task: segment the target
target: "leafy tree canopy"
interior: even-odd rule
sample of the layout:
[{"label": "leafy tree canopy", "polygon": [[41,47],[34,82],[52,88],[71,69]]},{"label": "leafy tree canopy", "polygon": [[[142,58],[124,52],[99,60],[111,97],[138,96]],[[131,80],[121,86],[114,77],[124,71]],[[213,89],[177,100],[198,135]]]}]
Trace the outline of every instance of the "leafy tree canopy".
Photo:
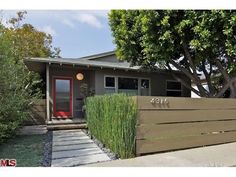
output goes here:
[{"label": "leafy tree canopy", "polygon": [[[186,87],[187,85],[184,81],[177,77],[173,69],[177,69],[181,71],[196,85],[198,89],[188,88],[199,95],[205,97],[224,97],[227,90],[230,91],[230,97],[236,97],[236,11],[210,10],[212,11],[184,10],[112,10],[109,15],[109,23],[114,37],[114,41],[117,47],[116,53],[119,59],[128,61],[135,65],[139,65],[144,67],[153,69],[157,67],[167,68],[177,80],[181,81]],[[199,74],[205,75],[204,79],[208,86],[209,90],[205,89],[202,84]]]},{"label": "leafy tree canopy", "polygon": [[21,12],[17,12],[17,17],[12,18],[7,21],[8,27],[5,27],[5,35],[7,35],[10,40],[14,43],[14,49],[16,54],[17,52],[17,58],[31,57],[53,57],[51,58],[59,57],[60,51],[60,49],[52,46],[52,37],[51,35],[44,32],[38,30],[34,28],[31,24],[27,24],[23,23],[24,18],[27,13],[26,11],[19,11]]}]

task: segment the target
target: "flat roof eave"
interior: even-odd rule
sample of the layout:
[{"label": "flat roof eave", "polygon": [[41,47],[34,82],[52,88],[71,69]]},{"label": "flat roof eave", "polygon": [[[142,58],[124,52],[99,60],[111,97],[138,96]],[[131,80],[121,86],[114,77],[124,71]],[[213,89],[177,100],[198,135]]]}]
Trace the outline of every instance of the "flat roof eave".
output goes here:
[{"label": "flat roof eave", "polygon": [[[84,60],[79,61],[79,58],[78,60],[72,59],[52,58],[28,58],[24,59],[24,63],[25,63],[29,70],[42,73],[46,71],[46,65],[49,64],[49,65],[53,64],[57,64],[62,66],[69,65],[76,67],[80,67],[79,66],[88,68],[92,68],[97,69],[95,68],[106,69],[110,69],[119,70],[132,71],[145,72],[149,72],[147,71],[141,70],[139,66],[130,67],[126,64],[128,63],[117,63],[103,62],[99,62]],[[162,73],[166,73],[167,71],[163,69],[158,69],[155,71],[152,72]],[[175,73],[183,73],[180,71],[176,70]]]},{"label": "flat roof eave", "polygon": [[81,66],[89,68],[98,68],[105,69],[105,68],[109,69],[128,70],[139,70],[140,67],[127,67],[121,66],[116,63],[112,63],[109,65],[104,64],[104,62],[96,63],[88,63],[84,61],[79,62],[77,61],[70,61],[72,60],[64,61],[68,59],[59,59],[35,58],[26,58],[28,59],[24,59],[24,63],[25,63],[29,70],[39,72],[40,72],[46,69],[46,64],[52,65],[50,64],[57,64],[62,66],[65,65],[77,66]]}]

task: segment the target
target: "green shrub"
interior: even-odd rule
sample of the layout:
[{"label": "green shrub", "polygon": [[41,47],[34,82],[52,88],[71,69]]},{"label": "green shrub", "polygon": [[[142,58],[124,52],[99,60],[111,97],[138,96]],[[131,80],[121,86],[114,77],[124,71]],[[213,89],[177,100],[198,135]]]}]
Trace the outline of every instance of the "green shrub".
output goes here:
[{"label": "green shrub", "polygon": [[[0,144],[7,140],[9,138],[13,136],[16,132],[19,127],[28,116],[29,118],[29,113],[28,109],[29,105],[29,101],[26,100],[19,95],[21,94],[16,94],[14,95],[10,90],[1,95],[3,95],[3,97],[0,97]],[[22,92],[18,92],[16,93],[20,93]]]},{"label": "green shrub", "polygon": [[115,153],[119,155],[120,158],[127,158],[134,157],[135,153],[135,134],[136,118],[137,110],[136,103],[133,98],[128,96],[124,94],[106,94],[108,95],[89,97],[86,101],[86,114],[87,122],[90,133],[98,139],[98,140]]},{"label": "green shrub", "polygon": [[41,91],[37,90],[36,86],[41,82],[39,75],[33,73],[27,70],[23,62],[23,58],[19,58],[18,52],[16,52],[14,43],[5,33],[5,29],[0,23],[0,144],[5,141],[16,133],[16,131],[29,116],[30,112],[30,106],[33,101],[41,96]]}]

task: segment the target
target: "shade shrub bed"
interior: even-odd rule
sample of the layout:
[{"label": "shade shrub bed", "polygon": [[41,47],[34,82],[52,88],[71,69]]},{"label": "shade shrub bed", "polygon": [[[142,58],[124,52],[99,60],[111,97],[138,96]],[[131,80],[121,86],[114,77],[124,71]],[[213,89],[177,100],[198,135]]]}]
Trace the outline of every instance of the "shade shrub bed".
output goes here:
[{"label": "shade shrub bed", "polygon": [[128,96],[124,94],[106,94],[108,95],[89,97],[86,101],[86,115],[88,127],[91,134],[100,141],[107,147],[113,151],[114,153],[118,154],[120,158],[127,158],[134,157],[135,153],[135,132],[136,120],[137,108],[136,103],[133,98]]}]

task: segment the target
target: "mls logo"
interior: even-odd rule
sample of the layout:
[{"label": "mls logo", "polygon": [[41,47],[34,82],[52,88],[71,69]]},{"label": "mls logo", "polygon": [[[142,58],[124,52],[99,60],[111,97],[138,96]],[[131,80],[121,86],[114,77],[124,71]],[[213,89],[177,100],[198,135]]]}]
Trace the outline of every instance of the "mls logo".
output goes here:
[{"label": "mls logo", "polygon": [[0,162],[0,166],[3,167],[15,167],[16,165],[16,159],[1,159]]}]

